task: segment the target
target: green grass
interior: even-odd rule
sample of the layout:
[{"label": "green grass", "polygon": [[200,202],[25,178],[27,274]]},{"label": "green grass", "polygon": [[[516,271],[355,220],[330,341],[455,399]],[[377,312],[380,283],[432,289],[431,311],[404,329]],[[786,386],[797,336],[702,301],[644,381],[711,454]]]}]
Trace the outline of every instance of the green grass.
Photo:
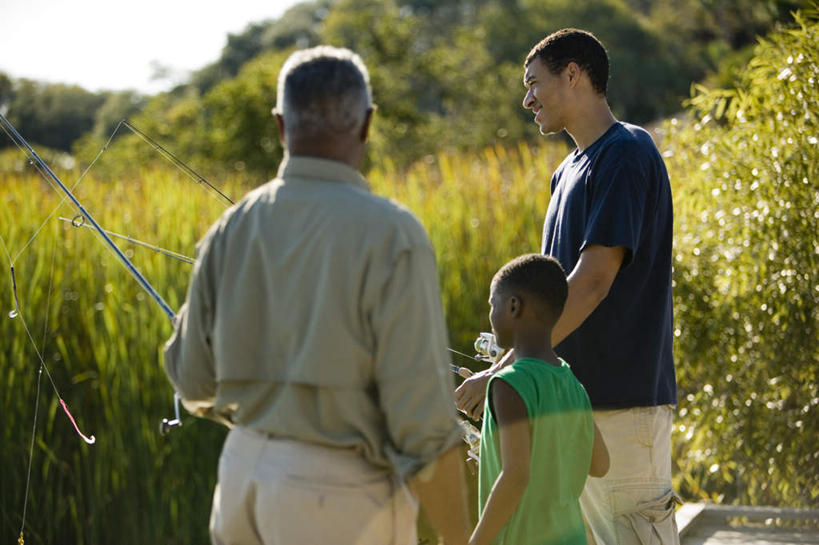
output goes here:
[{"label": "green grass", "polygon": [[[28,248],[25,244],[63,197],[21,160],[16,149],[0,153],[0,232],[13,259],[22,314],[60,392],[84,433],[96,435],[97,443],[89,447],[75,433],[46,377],[42,381],[26,526],[26,543],[204,543],[218,456],[226,429],[207,421],[187,418],[183,428],[164,438],[157,433],[159,420],[172,414],[172,390],[161,367],[161,347],[171,331],[170,322],[92,231],[51,218]],[[752,362],[730,339],[740,338],[731,321],[758,311],[759,301],[720,293],[713,281],[723,262],[702,243],[702,236],[723,238],[738,247],[755,233],[730,234],[710,206],[729,206],[709,199],[713,182],[689,156],[701,147],[696,130],[681,134],[671,131],[666,136],[675,202],[675,351],[680,382],[680,421],[674,437],[676,481],[687,498],[751,502],[758,496],[766,503],[799,506],[815,494],[815,475],[806,474],[807,487],[796,491],[786,483],[798,466],[778,467],[767,447],[794,449],[778,426],[759,433],[752,423],[774,411],[745,400],[775,393],[814,430],[815,369],[807,365],[805,384],[790,390],[771,388],[780,361]],[[543,217],[548,204],[550,176],[567,151],[561,144],[547,143],[537,147],[489,148],[480,154],[431,156],[403,170],[386,160],[375,163],[368,175],[374,191],[401,201],[421,219],[437,252],[439,278],[452,348],[469,353],[477,333],[488,330],[488,283],[498,267],[518,254],[539,251]],[[93,169],[76,189],[78,198],[103,227],[192,257],[195,243],[224,209],[223,203],[168,166],[125,169],[115,178],[101,177],[113,169]],[[15,540],[20,527],[34,413],[39,359],[23,328],[23,319],[6,317],[14,307],[9,270],[4,255],[0,269],[0,285],[5,286],[0,315],[0,368],[4,371],[0,399],[3,478],[0,482],[0,539]],[[119,245],[174,310],[184,301],[191,266],[121,241]],[[739,441],[747,463],[714,467],[716,454]],[[738,437],[723,433],[728,443],[715,439],[726,412],[747,431]],[[236,200],[248,188],[237,180],[210,180]],[[746,258],[733,273],[737,279],[758,276],[757,261]],[[784,346],[791,331],[771,331],[765,339],[770,346]],[[771,290],[767,304],[788,308],[788,295]],[[804,343],[804,362],[816,361],[815,341]],[[794,322],[806,331],[815,326],[815,312]],[[807,434],[799,449],[817,453],[815,437]],[[80,172],[60,171],[64,182],[72,184]],[[434,535],[422,520],[420,538],[433,541]],[[64,203],[54,216],[74,216],[70,207]],[[791,394],[810,400],[791,408]],[[476,477],[469,477],[474,514]],[[478,369],[476,363],[454,356],[459,364]],[[729,383],[730,374],[747,378]]]},{"label": "green grass", "polygon": [[[3,236],[15,265],[21,311],[60,392],[85,435],[96,435],[96,445],[86,445],[75,433],[47,379],[43,380],[26,526],[27,543],[146,543],[204,542],[217,460],[225,430],[213,423],[187,418],[183,428],[164,438],[156,433],[160,419],[172,413],[172,391],[161,368],[160,349],[171,330],[168,319],[92,230],[57,220],[76,213],[64,202],[28,247],[26,243],[63,197],[32,169],[19,171],[20,163],[9,151],[0,158],[0,214]],[[453,348],[468,352],[477,333],[488,328],[486,300],[490,278],[501,264],[518,254],[538,250],[542,218],[548,201],[547,182],[563,151],[550,146],[532,150],[524,146],[514,149],[492,148],[477,156],[434,156],[401,172],[388,162],[377,166],[368,174],[375,192],[401,200],[421,218],[437,250],[441,285]],[[225,206],[182,175],[164,168],[143,169],[115,180],[94,178],[102,169],[92,169],[75,189],[77,198],[103,228],[191,256],[196,242]],[[19,319],[2,319],[2,366],[6,371],[2,401],[5,424],[2,429],[4,474],[1,496],[3,536],[12,539],[20,527],[39,361]],[[173,309],[183,302],[191,266],[118,240],[118,245]],[[237,181],[216,184],[235,199],[244,191]],[[14,307],[8,267],[0,275],[8,290],[7,309]],[[63,181],[71,187],[80,173],[64,170]],[[421,536],[431,537],[422,523]]]}]

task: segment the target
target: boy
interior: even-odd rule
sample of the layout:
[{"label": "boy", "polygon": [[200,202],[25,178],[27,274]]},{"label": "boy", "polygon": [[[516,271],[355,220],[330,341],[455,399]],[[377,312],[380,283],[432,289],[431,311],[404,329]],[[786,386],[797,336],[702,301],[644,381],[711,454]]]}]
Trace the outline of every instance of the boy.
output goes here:
[{"label": "boy", "polygon": [[562,311],[568,291],[564,270],[554,258],[535,253],[516,258],[501,268],[492,280],[490,298],[490,324],[500,347],[514,349],[515,362],[497,372],[489,381],[483,420],[479,475],[479,521],[470,540],[471,545],[490,544],[586,544],[586,535],[579,500],[587,475],[600,477],[608,471],[608,453],[602,437],[594,424],[588,396],[566,362],[556,356],[551,344],[551,331]]}]

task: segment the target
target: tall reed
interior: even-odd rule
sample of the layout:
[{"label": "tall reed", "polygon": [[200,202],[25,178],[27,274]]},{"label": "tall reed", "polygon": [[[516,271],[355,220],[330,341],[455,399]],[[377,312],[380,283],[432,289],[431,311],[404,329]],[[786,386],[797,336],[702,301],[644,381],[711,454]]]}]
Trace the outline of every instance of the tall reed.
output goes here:
[{"label": "tall reed", "polygon": [[[0,232],[14,261],[22,318],[0,317],[0,365],[5,372],[0,401],[3,476],[0,488],[0,537],[15,539],[20,527],[34,413],[39,359],[22,326],[26,323],[58,389],[84,433],[96,435],[96,445],[84,444],[61,409],[48,377],[42,378],[25,533],[26,543],[206,543],[207,523],[218,455],[225,429],[208,421],[186,418],[183,428],[164,438],[157,433],[159,420],[172,414],[172,390],[161,367],[161,346],[172,330],[167,319],[92,231],[57,219],[77,213],[64,202],[28,247],[27,242],[63,197],[38,174],[4,166],[0,173]],[[477,333],[488,328],[488,283],[497,268],[519,253],[538,251],[542,218],[548,201],[548,179],[563,151],[551,145],[533,150],[523,145],[513,149],[489,148],[481,154],[465,156],[439,154],[401,171],[388,160],[375,165],[368,175],[375,192],[399,200],[419,216],[436,248],[442,294],[453,348],[468,352]],[[223,204],[176,172],[153,167],[112,179],[97,179],[93,169],[75,189],[77,197],[104,228],[191,256],[196,242],[224,209]],[[173,309],[183,303],[191,266],[124,242],[117,243]],[[0,281],[6,286],[5,309],[14,309],[9,268],[3,266]],[[231,181],[223,189],[235,199],[246,189]],[[60,173],[68,186],[80,175],[76,170]]]}]

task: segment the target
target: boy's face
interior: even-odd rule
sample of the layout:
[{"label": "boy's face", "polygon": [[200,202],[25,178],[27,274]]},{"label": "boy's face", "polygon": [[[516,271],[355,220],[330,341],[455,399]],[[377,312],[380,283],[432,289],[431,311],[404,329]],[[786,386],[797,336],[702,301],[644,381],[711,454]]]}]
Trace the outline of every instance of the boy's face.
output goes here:
[{"label": "boy's face", "polygon": [[498,346],[505,348],[511,347],[511,318],[509,314],[508,304],[508,296],[503,295],[496,287],[497,286],[493,283],[490,290],[490,297],[489,301],[490,307],[489,320]]}]

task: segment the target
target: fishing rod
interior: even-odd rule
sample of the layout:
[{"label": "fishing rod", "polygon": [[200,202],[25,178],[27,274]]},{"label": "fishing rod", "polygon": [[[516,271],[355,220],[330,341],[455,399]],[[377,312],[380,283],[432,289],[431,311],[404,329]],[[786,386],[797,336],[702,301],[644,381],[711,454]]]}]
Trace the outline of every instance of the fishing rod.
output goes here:
[{"label": "fishing rod", "polygon": [[119,122],[154,148],[158,152],[176,166],[181,169],[192,179],[198,184],[207,186],[211,190],[230,205],[236,204],[230,198],[171,152],[165,148],[148,135],[130,123],[126,118]]},{"label": "fishing rod", "polygon": [[0,120],[18,141],[23,145],[30,156],[48,176],[64,192],[66,196],[91,225],[97,233],[111,249],[119,260],[134,277],[140,285],[159,306],[171,321],[175,321],[175,313],[148,281],[116,245],[111,238],[86,209],[82,205],[68,188],[51,169],[5,117],[0,113]]},{"label": "fishing rod", "polygon": [[[176,318],[176,314],[130,260],[124,254],[116,245],[108,234],[82,205],[69,189],[40,157],[10,122],[0,112],[0,121],[4,126],[4,130],[10,131],[13,138],[23,146],[38,168],[54,181],[85,219],[110,248],[123,265],[129,271],[139,284],[159,306],[173,324]],[[175,392],[174,399],[174,405],[176,418],[172,420],[164,419],[160,425],[160,431],[166,433],[170,429],[182,425],[179,416],[179,397]]]},{"label": "fishing rod", "polygon": [[[132,243],[154,250],[174,258],[189,262],[194,261],[187,257],[138,240],[103,229],[85,209],[71,192],[46,164],[6,118],[0,114],[0,119],[20,142],[37,164],[59,187],[81,213],[71,220],[58,218],[63,221],[68,221],[75,227],[86,226],[96,231],[134,277],[140,285],[162,309],[174,324],[176,315],[173,311],[133,264],[121,251],[111,239],[111,237],[120,238]],[[185,170],[197,183],[206,185],[231,205],[233,201],[172,153],[167,150],[146,134],[132,125],[126,120],[122,120],[119,125],[124,125],[147,142],[176,166]],[[474,343],[478,356],[470,356],[450,348],[449,351],[477,361],[496,361],[502,355],[502,351],[497,345],[492,334],[482,333]],[[165,436],[172,428],[181,426],[179,411],[180,398],[175,392],[174,397],[175,419],[162,419],[159,432]],[[464,378],[470,378],[474,373],[468,368],[450,364],[451,371]],[[85,225],[86,220],[92,225]]]},{"label": "fishing rod", "polygon": [[[149,249],[185,263],[194,264],[196,263],[194,259],[179,253],[168,250],[152,244],[135,239],[130,236],[119,234],[105,229],[105,233],[112,237],[124,240],[132,244]],[[85,217],[79,214],[72,218],[58,217],[57,219],[71,224],[74,228],[85,227],[93,230],[92,226],[85,224]]]},{"label": "fishing rod", "polygon": [[[474,347],[477,353],[475,357],[447,347],[448,351],[473,360],[477,362],[484,363],[488,362],[495,363],[501,358],[504,352],[502,348],[498,346],[494,334],[485,332],[481,332],[474,343]],[[465,378],[470,378],[475,372],[465,367],[458,366],[454,364],[450,364],[450,370],[455,374]]]},{"label": "fishing rod", "polygon": [[[448,351],[481,363],[496,363],[502,358],[504,351],[497,343],[493,333],[481,332],[473,344],[477,353],[474,357],[448,347]],[[459,417],[458,422],[461,429],[461,437],[467,445],[467,464],[474,473],[474,463],[480,463],[480,451],[481,433],[472,423],[465,419]],[[455,374],[465,378],[469,378],[474,375],[473,371],[465,367],[461,367],[450,363],[450,370]]]}]

